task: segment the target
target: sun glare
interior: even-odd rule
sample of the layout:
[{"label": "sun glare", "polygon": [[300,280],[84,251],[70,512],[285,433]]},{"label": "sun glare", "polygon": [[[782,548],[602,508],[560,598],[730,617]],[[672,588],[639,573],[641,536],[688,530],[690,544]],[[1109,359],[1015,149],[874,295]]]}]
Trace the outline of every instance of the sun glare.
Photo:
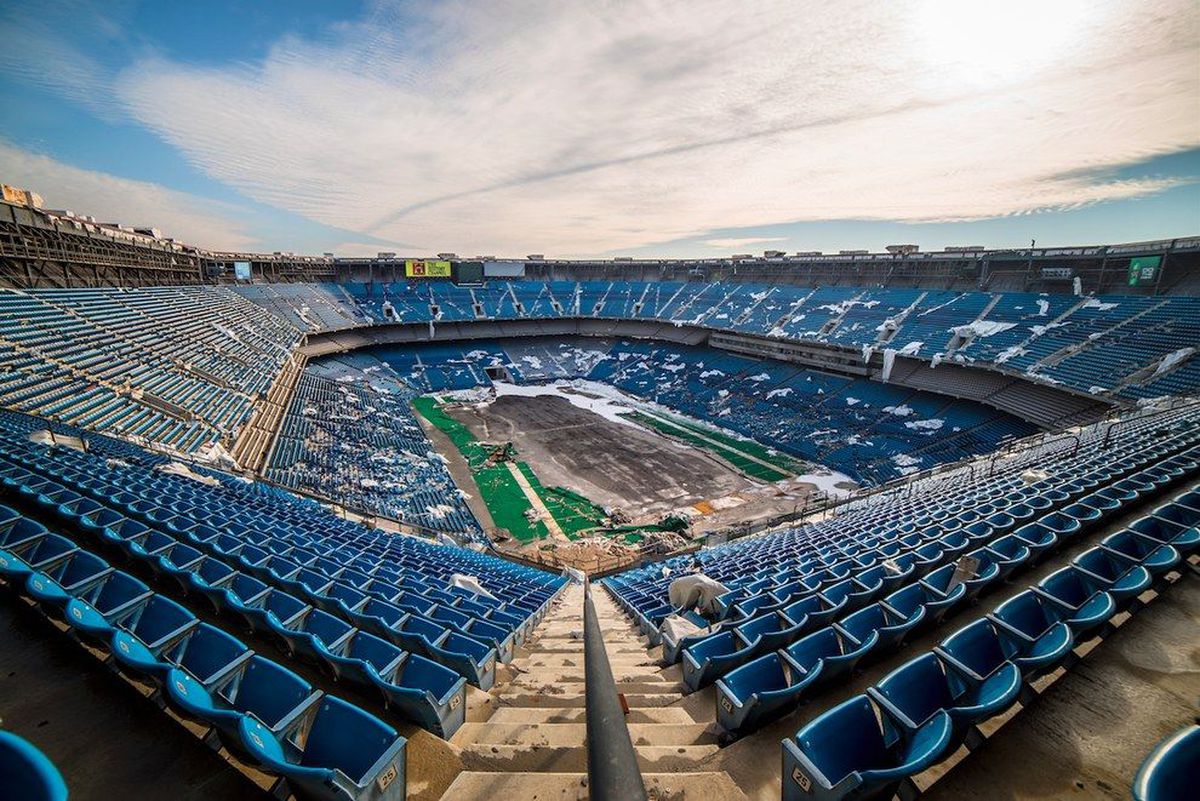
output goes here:
[{"label": "sun glare", "polygon": [[918,32],[914,38],[921,56],[946,69],[941,78],[949,85],[978,87],[1003,83],[1026,77],[1062,57],[1080,40],[1081,29],[1103,4],[1074,0],[923,0],[919,14],[913,18]]}]

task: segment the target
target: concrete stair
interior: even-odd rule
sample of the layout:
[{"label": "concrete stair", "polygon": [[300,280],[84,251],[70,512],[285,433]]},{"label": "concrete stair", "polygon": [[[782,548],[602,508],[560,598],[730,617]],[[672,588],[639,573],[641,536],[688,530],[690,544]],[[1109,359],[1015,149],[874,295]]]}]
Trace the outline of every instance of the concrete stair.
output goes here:
[{"label": "concrete stair", "polygon": [[[463,768],[441,798],[458,801],[537,798],[569,801],[588,798],[583,642],[582,637],[583,589],[572,585],[509,665],[510,678],[493,689],[492,715],[465,723],[450,742],[459,750]],[[637,629],[601,587],[594,587],[592,595],[615,681],[630,710],[626,720],[650,798],[657,799],[720,801],[744,801],[745,797],[725,772],[706,770],[702,763],[719,751],[716,734],[709,724],[697,721],[678,703],[684,695],[678,666],[662,669]]]}]

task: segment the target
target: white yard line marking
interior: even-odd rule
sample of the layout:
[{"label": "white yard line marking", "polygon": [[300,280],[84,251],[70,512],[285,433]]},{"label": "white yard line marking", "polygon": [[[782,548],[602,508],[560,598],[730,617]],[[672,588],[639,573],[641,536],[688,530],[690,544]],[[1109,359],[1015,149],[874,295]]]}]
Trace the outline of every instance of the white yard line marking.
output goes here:
[{"label": "white yard line marking", "polygon": [[689,435],[694,436],[720,449],[735,453],[746,459],[786,476],[792,476],[797,475],[785,467],[768,462],[727,443],[711,438],[692,428],[682,425],[653,412],[640,408],[638,411]]},{"label": "white yard line marking", "polygon": [[533,507],[543,516],[543,520],[552,536],[567,537],[540,497],[520,470],[516,463],[510,461],[505,463],[508,469]]}]

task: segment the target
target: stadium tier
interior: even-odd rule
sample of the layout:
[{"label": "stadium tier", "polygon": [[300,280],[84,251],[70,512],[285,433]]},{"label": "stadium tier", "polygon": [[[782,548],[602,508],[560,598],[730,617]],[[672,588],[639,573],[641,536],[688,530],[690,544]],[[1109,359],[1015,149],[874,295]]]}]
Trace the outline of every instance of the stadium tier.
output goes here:
[{"label": "stadium tier", "polygon": [[[0,743],[0,797],[10,785],[30,798],[97,797],[110,789],[76,766],[129,753],[187,768],[107,780],[129,798],[453,799],[587,797],[596,673],[583,667],[598,632],[637,768],[652,797],[730,801],[813,798],[959,797],[1005,759],[1001,748],[1032,717],[1043,730],[1113,729],[1136,753],[1043,776],[1029,793],[1053,798],[1123,782],[1138,797],[1161,799],[1196,760],[1185,693],[1200,547],[1200,400],[1200,298],[1184,295],[1083,295],[902,286],[765,284],[736,281],[440,280],[0,290],[0,573],[4,622]],[[1112,711],[1079,700],[1079,682],[1141,681],[1134,701]],[[574,548],[622,551],[588,580],[555,556]],[[568,474],[592,464],[593,480],[605,503],[574,489]],[[589,448],[628,435],[618,457]],[[692,465],[701,478],[648,474]],[[645,482],[644,499],[609,491]],[[696,534],[705,515],[727,521]]]}]

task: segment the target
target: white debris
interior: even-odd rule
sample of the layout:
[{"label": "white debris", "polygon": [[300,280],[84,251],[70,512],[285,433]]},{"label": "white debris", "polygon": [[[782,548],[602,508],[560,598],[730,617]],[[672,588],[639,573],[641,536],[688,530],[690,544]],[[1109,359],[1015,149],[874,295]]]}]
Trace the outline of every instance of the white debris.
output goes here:
[{"label": "white debris", "polygon": [[961,338],[975,337],[988,337],[1015,327],[1015,323],[991,321],[987,320],[976,320],[966,325],[956,326],[948,330]]},{"label": "white debris", "polygon": [[1196,348],[1188,346],[1177,350],[1163,357],[1154,371],[1153,376],[1158,376],[1172,369],[1189,358],[1196,352]]}]

